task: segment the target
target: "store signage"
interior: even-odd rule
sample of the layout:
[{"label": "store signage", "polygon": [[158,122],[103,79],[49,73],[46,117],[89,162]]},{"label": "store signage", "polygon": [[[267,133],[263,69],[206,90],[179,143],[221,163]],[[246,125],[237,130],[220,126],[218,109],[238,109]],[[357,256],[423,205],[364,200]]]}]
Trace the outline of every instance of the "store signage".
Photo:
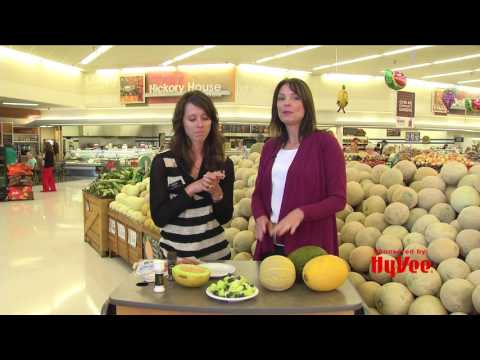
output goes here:
[{"label": "store signage", "polygon": [[463,137],[457,136],[459,137],[456,137],[455,136],[454,141],[460,143],[464,142],[464,137]]},{"label": "store signage", "polygon": [[137,235],[136,231],[132,230],[133,229],[128,229],[128,243],[130,246],[135,248],[136,247],[137,239]]},{"label": "store signage", "polygon": [[219,68],[190,71],[180,71],[170,72],[146,73],[146,92],[145,96],[148,104],[163,103],[175,103],[184,94],[189,91],[198,90],[203,92],[212,98],[213,101],[220,102],[231,102],[235,101],[235,68]]},{"label": "store signage", "polygon": [[118,237],[124,241],[126,240],[125,227],[123,224],[119,223],[117,224],[118,236]]},{"label": "store signage", "polygon": [[113,219],[109,218],[109,231],[111,234],[115,234],[116,232],[116,221]]},{"label": "store signage", "polygon": [[412,249],[408,250],[402,251],[402,254],[392,254],[391,256],[396,256],[396,260],[390,259],[384,259],[381,255],[373,256],[371,261],[372,267],[372,273],[378,273],[385,272],[389,274],[392,278],[397,274],[408,272],[413,273],[421,272],[425,273],[429,272],[432,265],[429,260],[423,260],[419,261],[410,259],[409,255],[411,256],[416,253],[425,255],[425,250],[419,249]]},{"label": "store signage", "polygon": [[120,98],[121,104],[132,104],[145,103],[145,74],[139,74],[135,75],[130,75],[120,76]]},{"label": "store signage", "polygon": [[420,132],[416,131],[418,132],[407,131],[405,135],[405,137],[406,141],[411,142],[420,142]]},{"label": "store signage", "polygon": [[[467,92],[462,90],[456,89],[454,94],[455,98],[450,110],[447,109],[443,102],[443,94],[445,89],[435,89],[432,94],[432,112],[436,115],[447,115],[448,113],[458,115],[465,115],[466,111],[465,106],[465,99],[473,99],[478,98],[478,94]],[[466,112],[470,116],[480,116],[480,112]]]},{"label": "store signage", "polygon": [[401,132],[399,128],[390,128],[388,129],[387,130],[387,137],[397,137],[401,135]]},{"label": "store signage", "polygon": [[402,91],[397,91],[397,117],[414,118],[415,116],[415,93]]}]

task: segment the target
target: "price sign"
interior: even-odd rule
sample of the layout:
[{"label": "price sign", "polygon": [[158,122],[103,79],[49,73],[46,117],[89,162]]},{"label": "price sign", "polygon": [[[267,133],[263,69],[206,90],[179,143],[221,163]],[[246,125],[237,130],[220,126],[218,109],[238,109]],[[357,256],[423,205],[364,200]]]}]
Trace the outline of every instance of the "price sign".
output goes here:
[{"label": "price sign", "polygon": [[124,241],[126,241],[125,232],[125,226],[123,224],[119,223],[117,224],[118,236],[118,237]]},{"label": "price sign", "polygon": [[128,244],[131,246],[135,248],[136,247],[137,239],[137,235],[136,231],[132,230],[133,229],[128,229]]},{"label": "price sign", "polygon": [[111,234],[115,234],[116,228],[116,221],[113,219],[109,218],[109,231]]},{"label": "price sign", "polygon": [[406,141],[411,142],[420,142],[420,132],[406,132]]}]

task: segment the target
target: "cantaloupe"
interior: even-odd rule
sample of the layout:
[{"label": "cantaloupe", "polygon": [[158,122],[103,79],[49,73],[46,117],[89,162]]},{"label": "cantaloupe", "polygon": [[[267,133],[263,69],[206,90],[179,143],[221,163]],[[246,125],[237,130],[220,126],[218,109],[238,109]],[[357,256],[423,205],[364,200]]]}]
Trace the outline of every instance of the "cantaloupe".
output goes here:
[{"label": "cantaloupe", "polygon": [[253,193],[255,189],[254,187],[250,187],[242,190],[244,190],[244,196],[247,198],[252,198]]},{"label": "cantaloupe", "polygon": [[254,164],[254,162],[253,161],[248,159],[243,159],[245,160],[241,160],[238,165],[239,165],[240,168],[252,168]]},{"label": "cantaloupe", "polygon": [[451,195],[450,202],[453,208],[459,213],[465,208],[471,206],[476,206],[480,205],[480,196],[476,190],[472,187],[468,186],[463,186],[457,188]]},{"label": "cantaloupe", "polygon": [[355,221],[359,222],[363,224],[366,217],[362,212],[353,212],[347,216],[345,223],[349,223],[350,222]]},{"label": "cantaloupe", "polygon": [[440,221],[440,222],[449,224],[450,223],[456,219],[456,213],[452,206],[448,204],[444,203],[434,205],[430,210],[429,213],[437,217]]},{"label": "cantaloupe", "polygon": [[257,142],[253,144],[250,149],[251,152],[262,153],[262,150],[265,143],[261,142]]},{"label": "cantaloupe", "polygon": [[388,254],[394,257],[398,257],[402,254],[403,246],[402,241],[398,237],[390,235],[381,235],[378,239],[375,245],[378,254]]},{"label": "cantaloupe", "polygon": [[348,265],[345,260],[333,255],[322,255],[324,256],[319,256],[312,259],[306,263],[303,269],[303,278],[304,282],[311,290],[318,291],[331,291],[336,289],[342,285],[347,280],[349,272]]},{"label": "cantaloupe", "polygon": [[464,279],[471,273],[469,266],[462,260],[458,258],[450,258],[443,261],[438,265],[437,270],[441,276],[443,283],[451,279],[459,278]]},{"label": "cantaloupe", "polygon": [[241,199],[238,204],[239,206],[239,211],[240,215],[246,218],[250,218],[251,215],[252,217],[251,200],[252,199],[245,198],[243,199]]},{"label": "cantaloupe", "polygon": [[480,207],[478,206],[470,206],[465,208],[460,212],[460,213],[457,219],[457,220],[460,225],[461,229],[469,229],[480,230]]},{"label": "cantaloupe", "polygon": [[341,238],[343,243],[354,243],[355,237],[357,233],[365,228],[365,226],[361,223],[356,221],[352,221],[345,224],[341,231]]},{"label": "cantaloupe", "polygon": [[401,225],[407,222],[409,215],[409,207],[402,203],[398,202],[394,202],[387,206],[384,213],[386,222],[392,225]]},{"label": "cantaloupe", "polygon": [[454,241],[457,236],[457,230],[452,226],[448,224],[442,223],[432,223],[426,227],[424,235],[428,244],[435,240],[439,238],[446,238],[450,239]]},{"label": "cantaloupe", "polygon": [[430,295],[424,295],[415,299],[410,306],[408,313],[408,315],[448,315],[447,311],[441,302],[437,297]]},{"label": "cantaloupe", "polygon": [[366,315],[381,315],[376,309],[372,307],[368,307],[366,311]]},{"label": "cantaloupe", "polygon": [[446,238],[442,238],[432,241],[428,246],[428,256],[431,261],[437,264],[439,264],[443,261],[450,258],[457,258],[459,254],[459,247],[455,242],[450,239]]},{"label": "cantaloupe", "polygon": [[458,221],[459,220],[455,220],[453,221],[449,224],[456,228],[459,233],[462,229]]},{"label": "cantaloupe", "polygon": [[456,242],[460,247],[460,253],[462,257],[466,257],[470,251],[476,248],[480,248],[480,231],[471,229],[467,229],[459,232],[456,238]]},{"label": "cantaloupe", "polygon": [[256,225],[255,220],[253,216],[252,215],[249,219],[248,226],[248,230],[254,233],[255,233],[256,227]]},{"label": "cantaloupe", "polygon": [[394,185],[397,184],[403,185],[403,175],[401,171],[397,169],[388,169],[385,171],[383,173],[380,177],[380,184],[384,185],[385,187],[389,188]]},{"label": "cantaloupe", "polygon": [[400,189],[405,189],[406,187],[400,184],[395,184],[388,189],[387,194],[387,202],[390,203],[393,201],[393,197],[394,193]]},{"label": "cantaloupe", "polygon": [[440,222],[435,216],[430,214],[426,214],[417,219],[412,227],[411,232],[417,232],[423,234],[424,234],[426,229],[430,224],[434,223],[438,223]]},{"label": "cantaloupe", "polygon": [[[377,267],[377,272],[373,272],[373,265],[374,264],[370,263],[369,270],[369,279],[383,285],[392,281],[392,278],[390,274],[386,272],[385,267],[386,266],[383,266],[382,271],[379,272]],[[381,257],[383,261],[395,261],[395,259],[393,256],[386,254],[382,254]]]},{"label": "cantaloupe", "polygon": [[382,233],[382,235],[387,235],[396,237],[401,240],[408,234],[408,230],[403,227],[404,226],[396,225],[389,225]]},{"label": "cantaloupe", "polygon": [[438,272],[434,268],[430,268],[427,273],[420,270],[414,273],[413,272],[409,272],[406,277],[407,286],[410,291],[416,296],[429,295],[436,295],[439,291],[442,285],[442,280]]},{"label": "cantaloupe", "polygon": [[422,185],[423,189],[428,188],[435,188],[443,192],[445,191],[446,187],[446,185],[442,178],[438,175],[436,176],[427,176],[422,179]]},{"label": "cantaloupe", "polygon": [[459,162],[455,161],[448,161],[444,163],[440,172],[440,175],[447,185],[457,185],[461,178],[466,175],[468,171],[465,165]]},{"label": "cantaloupe", "polygon": [[292,261],[287,257],[279,255],[274,255],[266,258],[261,262],[259,270],[259,280],[263,287],[272,291],[285,291],[294,285],[296,277],[295,267]]},{"label": "cantaloupe", "polygon": [[467,277],[466,279],[471,282],[474,286],[476,286],[480,285],[480,270],[475,270],[477,271],[472,271]]},{"label": "cantaloupe", "polygon": [[396,190],[394,190],[392,198],[392,202],[397,202],[405,204],[409,209],[414,209],[418,202],[418,194],[413,189],[406,187],[401,187]]},{"label": "cantaloupe", "polygon": [[373,170],[372,169],[368,164],[360,163],[355,163],[354,166],[358,171],[362,172],[366,172],[370,174],[371,174]]},{"label": "cantaloupe", "polygon": [[379,165],[374,166],[372,170],[372,181],[377,184],[379,184],[381,175],[386,171],[390,169],[389,168],[388,166],[383,164],[379,164]]},{"label": "cantaloupe", "polygon": [[371,179],[365,179],[360,182],[360,183],[366,195],[367,194],[368,194],[369,189],[374,185],[375,185]]},{"label": "cantaloupe", "polygon": [[349,214],[353,212],[353,208],[348,204],[346,204],[345,208],[341,211],[336,213],[336,217],[344,221]]},{"label": "cantaloupe", "polygon": [[245,185],[243,180],[236,180],[234,183],[234,190],[239,190],[245,188]]},{"label": "cantaloupe", "polygon": [[237,217],[232,220],[231,225],[232,228],[236,228],[241,231],[249,229],[248,228],[248,221],[242,217]]},{"label": "cantaloupe", "polygon": [[480,174],[480,165],[475,165],[470,168],[468,173],[471,174]]},{"label": "cantaloupe", "polygon": [[243,189],[236,189],[233,194],[235,204],[239,202],[241,199],[245,197],[245,190]]},{"label": "cantaloupe", "polygon": [[412,244],[417,244],[425,246],[427,246],[427,243],[424,238],[424,235],[420,233],[408,233],[402,240],[402,241],[404,248],[405,248]]},{"label": "cantaloupe", "polygon": [[406,315],[410,307],[414,300],[413,296],[407,288],[402,284],[393,282],[383,285],[378,291],[376,298],[376,307],[378,311],[384,315]]},{"label": "cantaloupe", "polygon": [[230,255],[230,260],[234,260],[234,259],[237,254],[232,246],[231,248],[230,246],[230,251],[231,257]]},{"label": "cantaloupe", "polygon": [[480,269],[480,248],[476,248],[476,249],[471,250],[465,259],[466,262],[469,266],[472,271],[475,271]]},{"label": "cantaloupe", "polygon": [[469,186],[474,187],[479,184],[480,180],[480,174],[467,174],[461,179],[457,185],[457,187],[465,186]]},{"label": "cantaloupe", "polygon": [[417,193],[421,190],[423,189],[423,185],[422,181],[414,181],[410,183],[409,187]]},{"label": "cantaloupe", "polygon": [[349,261],[349,259],[351,252],[357,247],[352,243],[344,243],[339,246],[339,256],[346,261]]},{"label": "cantaloupe", "polygon": [[360,183],[360,171],[353,167],[349,167],[347,168],[346,169],[346,174],[347,182],[351,182],[351,181]]},{"label": "cantaloupe", "polygon": [[408,245],[404,248],[403,256],[405,257],[409,257],[410,261],[416,260],[420,263],[421,261],[428,260],[427,251],[427,247],[424,245],[417,243],[413,243]]},{"label": "cantaloupe", "polygon": [[378,229],[378,230],[382,232],[388,225],[385,220],[384,218],[384,214],[382,213],[375,213],[368,215],[365,220],[364,225],[367,227],[374,227]]},{"label": "cantaloupe", "polygon": [[402,284],[406,286],[407,286],[406,278],[409,273],[408,271],[403,271],[405,272],[396,273],[394,277],[392,278],[393,282],[397,282]]},{"label": "cantaloupe", "polygon": [[175,282],[183,286],[188,287],[198,287],[202,286],[207,283],[210,277],[210,270],[197,265],[189,264],[177,264],[172,269],[172,274]]},{"label": "cantaloupe", "polygon": [[438,189],[432,188],[423,188],[418,194],[418,202],[417,206],[424,209],[428,211],[435,205],[439,203],[446,203],[447,199],[444,193]]},{"label": "cantaloupe", "polygon": [[255,254],[257,242],[257,240],[255,240],[252,245],[251,248],[251,250],[252,258]]},{"label": "cantaloupe", "polygon": [[233,246],[233,240],[236,234],[237,234],[241,231],[240,230],[234,227],[229,227],[231,228],[225,229],[225,237],[231,247]]},{"label": "cantaloupe", "polygon": [[355,288],[358,288],[358,286],[366,282],[365,278],[359,273],[355,272],[349,272],[348,279],[349,277],[349,280]]},{"label": "cantaloupe", "polygon": [[379,196],[385,201],[387,201],[388,197],[387,196],[388,189],[383,185],[379,184],[375,184],[368,189],[367,195],[368,197],[375,196],[375,195]]},{"label": "cantaloupe", "polygon": [[377,228],[373,227],[366,227],[366,228],[360,231],[356,234],[355,241],[355,245],[358,246],[369,246],[373,248],[375,247],[376,242],[381,235],[381,233]]},{"label": "cantaloupe", "polygon": [[451,198],[451,194],[458,188],[455,186],[447,186],[446,191],[445,189],[445,194],[447,198],[448,202],[450,202]]},{"label": "cantaloupe", "polygon": [[419,218],[429,213],[424,209],[420,208],[415,208],[411,210],[410,211],[409,217],[407,221],[407,222],[404,226],[409,230],[411,231],[414,224]]},{"label": "cantaloupe", "polygon": [[451,312],[463,312],[467,314],[471,313],[473,310],[472,294],[475,287],[468,281],[464,279],[452,279],[445,282],[442,286],[440,292],[440,299],[442,303],[447,310]]},{"label": "cantaloupe", "polygon": [[402,173],[404,181],[408,184],[412,181],[417,169],[416,165],[412,162],[407,160],[401,160],[393,167],[396,169],[400,170]]},{"label": "cantaloupe", "polygon": [[363,212],[366,216],[370,215],[374,213],[384,213],[386,206],[385,202],[383,198],[377,195],[373,195],[366,199],[363,204]]},{"label": "cantaloupe", "polygon": [[244,252],[238,253],[234,256],[233,260],[238,261],[247,261],[252,260],[252,256],[249,249],[249,252]]},{"label": "cantaloupe", "polygon": [[338,218],[336,218],[336,224],[337,232],[340,232],[343,227],[345,223],[344,221]]},{"label": "cantaloupe", "polygon": [[247,180],[247,187],[251,188],[255,186],[257,177],[257,174],[252,174],[254,175],[249,176]]},{"label": "cantaloupe", "polygon": [[472,294],[472,303],[474,308],[477,313],[480,313],[480,286],[477,286],[474,290]]},{"label": "cantaloupe", "polygon": [[357,290],[359,294],[365,303],[368,307],[374,307],[376,306],[375,301],[375,296],[377,292],[381,287],[381,285],[373,281],[366,281],[358,286]]},{"label": "cantaloupe", "polygon": [[250,252],[252,244],[255,240],[255,234],[252,232],[248,230],[245,230],[238,232],[235,236],[233,240],[233,246],[235,250],[237,253],[246,252]]},{"label": "cantaloupe", "polygon": [[261,156],[259,152],[251,151],[248,157],[248,159],[254,162],[259,158],[261,157]]},{"label": "cantaloupe", "polygon": [[419,168],[418,168],[414,176],[414,181],[419,181],[423,180],[424,177],[429,176],[434,176],[438,175],[438,173],[435,169],[428,167],[421,167]]},{"label": "cantaloupe", "polygon": [[347,203],[352,206],[356,206],[361,203],[364,199],[365,194],[364,193],[363,189],[359,183],[351,181],[347,183]]},{"label": "cantaloupe", "polygon": [[359,246],[359,247],[352,249],[350,253],[349,260],[348,260],[352,268],[357,272],[363,273],[368,271],[372,259],[375,255],[375,251],[372,247],[366,246]]}]

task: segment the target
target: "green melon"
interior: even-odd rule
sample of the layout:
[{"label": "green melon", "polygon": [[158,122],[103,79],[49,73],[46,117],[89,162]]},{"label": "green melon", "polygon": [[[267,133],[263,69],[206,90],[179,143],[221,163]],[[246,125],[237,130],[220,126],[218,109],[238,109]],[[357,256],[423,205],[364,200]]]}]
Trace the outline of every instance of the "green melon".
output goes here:
[{"label": "green melon", "polygon": [[318,246],[311,245],[307,245],[299,248],[290,253],[288,257],[294,264],[297,276],[297,281],[302,281],[302,275],[303,269],[306,263],[313,258],[318,256],[327,255],[328,253],[322,248]]}]

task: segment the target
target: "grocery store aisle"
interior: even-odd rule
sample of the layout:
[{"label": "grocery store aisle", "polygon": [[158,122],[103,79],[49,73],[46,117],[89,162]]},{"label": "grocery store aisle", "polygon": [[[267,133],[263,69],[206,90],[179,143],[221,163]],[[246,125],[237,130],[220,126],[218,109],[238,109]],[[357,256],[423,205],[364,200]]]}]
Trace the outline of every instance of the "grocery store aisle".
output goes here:
[{"label": "grocery store aisle", "polygon": [[110,294],[131,271],[129,266],[120,258],[101,258],[84,240],[83,233],[82,190],[92,180],[82,180],[57,184],[57,193],[40,193],[41,186],[34,186],[34,201],[0,202],[0,314],[99,314],[103,304]]}]

